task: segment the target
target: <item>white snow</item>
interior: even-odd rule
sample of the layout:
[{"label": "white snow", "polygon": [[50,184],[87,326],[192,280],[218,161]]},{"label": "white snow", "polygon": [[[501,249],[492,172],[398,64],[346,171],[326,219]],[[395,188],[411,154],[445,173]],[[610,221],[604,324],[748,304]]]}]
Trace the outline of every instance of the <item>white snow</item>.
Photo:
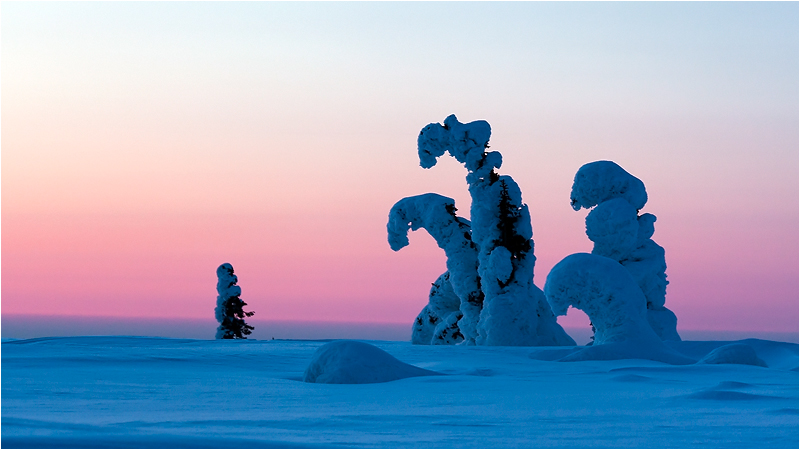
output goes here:
[{"label": "white snow", "polygon": [[708,364],[740,364],[767,367],[766,363],[758,357],[754,348],[746,344],[740,343],[721,346],[715,349],[699,361],[699,363]]},{"label": "white snow", "polygon": [[584,165],[579,169],[575,176],[570,197],[573,209],[577,211],[582,208],[591,208],[605,201],[617,198],[626,199],[637,211],[643,208],[647,200],[647,194],[643,182],[630,174],[613,161],[596,161]]},{"label": "white snow", "polygon": [[651,239],[655,230],[656,215],[646,213],[639,215],[647,200],[645,186],[641,181],[611,161],[597,161],[583,165],[576,174],[572,188],[571,201],[573,209],[592,208],[586,218],[586,234],[594,244],[592,254],[608,257],[622,264],[633,276],[647,300],[648,320],[652,328],[662,340],[681,340],[676,330],[677,318],[674,313],[665,307],[667,280],[665,250]]},{"label": "white snow", "polygon": [[624,199],[616,198],[601,203],[591,210],[586,218],[586,234],[594,244],[592,253],[610,258],[618,261],[627,257],[639,245],[638,238],[640,227],[636,209]]},{"label": "white snow", "polygon": [[678,354],[665,346],[648,322],[646,298],[629,272],[615,260],[594,254],[578,253],[566,257],[552,268],[547,278],[544,293],[555,315],[565,315],[570,306],[586,312],[596,330],[594,345],[569,356],[569,360],[601,360],[639,358],[676,364],[687,364],[695,362]]},{"label": "white snow", "polygon": [[566,257],[552,268],[547,278],[544,291],[548,302],[556,315],[565,315],[569,306],[574,307],[585,312],[596,329],[594,343],[599,344],[654,338],[655,336],[647,321],[645,297],[628,271],[617,262],[609,258],[593,254],[577,253]]},{"label": "white snow", "polygon": [[416,345],[432,345],[433,335],[436,326],[442,319],[432,312],[429,304],[425,305],[415,320],[412,327],[411,342]]},{"label": "white snow", "polygon": [[238,278],[234,273],[234,269],[230,263],[223,263],[217,268],[216,273],[218,278],[217,289],[218,295],[215,310],[215,317],[220,324],[216,333],[216,338],[221,339],[226,335],[227,330],[223,329],[223,322],[226,317],[225,304],[229,298],[241,295],[241,287],[237,286]]},{"label": "white snow", "polygon": [[[522,201],[521,190],[512,177],[494,172],[502,165],[502,156],[497,151],[487,151],[491,128],[486,121],[476,121],[464,124],[458,121],[455,115],[449,115],[442,124],[432,123],[422,129],[418,138],[418,154],[422,168],[432,168],[440,156],[447,152],[466,167],[468,173],[466,179],[471,197],[470,220],[471,230],[469,247],[477,252],[477,278],[470,276],[470,280],[480,280],[480,300],[467,303],[455,284],[456,292],[462,300],[462,318],[460,324],[467,344],[498,346],[569,345],[576,344],[560,326],[532,280],[535,262],[531,220],[528,208]],[[408,226],[414,227],[413,216],[396,212],[398,208],[404,211],[412,208],[400,205],[410,199],[402,199],[390,212],[389,241],[393,248],[407,244],[406,236],[396,237],[398,229],[406,233]],[[461,259],[448,253],[448,268],[453,272],[450,261]],[[403,216],[402,226],[396,226],[395,216]],[[471,270],[474,261],[470,252],[468,263]],[[477,290],[473,290],[470,298],[476,299]],[[462,278],[453,273],[452,282]],[[430,226],[426,228],[440,242]],[[479,319],[475,320],[481,304]],[[448,231],[453,226],[446,223]]]},{"label": "white snow", "polygon": [[217,303],[215,310],[215,316],[218,322],[222,323],[225,317],[224,304],[228,298],[241,295],[241,288],[236,285],[238,278],[234,273],[233,266],[229,263],[224,263],[217,268],[216,273],[218,278],[217,289],[218,294]]},{"label": "white snow", "polygon": [[[478,276],[478,258],[477,249],[471,238],[471,226],[469,221],[457,216],[454,200],[437,194],[430,193],[401,199],[391,208],[387,225],[388,239],[391,248],[397,251],[408,245],[408,231],[423,228],[436,240],[438,246],[446,252],[448,272],[435,281],[430,292],[427,313],[424,309],[415,321],[413,342],[420,344],[431,343],[435,344],[460,342],[465,339],[468,343],[475,343],[477,325],[483,299]],[[427,318],[434,327],[442,320],[448,323],[437,332],[431,331],[431,340],[426,342],[428,324],[419,323]],[[448,317],[455,311],[461,311],[457,316]]]},{"label": "white snow", "polygon": [[303,381],[310,383],[341,384],[359,384],[378,383],[392,381],[410,377],[439,375],[438,373],[401,362],[391,355],[375,346],[367,343],[349,340],[341,340],[328,343],[322,346],[312,355],[311,360],[304,373]]},{"label": "white snow", "polygon": [[[328,343],[320,341],[196,340],[122,337],[70,337],[6,341],[2,343],[2,447],[26,447],[250,448],[342,447],[375,448],[692,448],[798,448],[798,345],[753,339],[737,342],[751,346],[768,367],[734,364],[694,364],[677,366],[639,359],[565,362],[554,361],[585,347],[532,347],[418,346],[405,342],[367,341],[405,363],[445,375],[421,376],[371,384],[322,384],[301,381],[316,351]],[[666,342],[667,346],[695,360],[730,342]]]},{"label": "white snow", "polygon": [[445,272],[432,284],[429,295],[429,301],[417,317],[412,328],[412,343],[420,345],[428,345],[453,344],[459,342],[464,339],[458,328],[458,319],[462,316],[459,309],[461,302],[454,292],[450,278],[450,272]]}]

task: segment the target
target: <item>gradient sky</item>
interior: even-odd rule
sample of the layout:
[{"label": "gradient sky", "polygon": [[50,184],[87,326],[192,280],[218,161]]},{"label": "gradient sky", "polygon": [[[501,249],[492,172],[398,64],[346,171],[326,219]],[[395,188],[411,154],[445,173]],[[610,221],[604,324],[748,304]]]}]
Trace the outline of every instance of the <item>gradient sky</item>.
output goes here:
[{"label": "gradient sky", "polygon": [[[229,261],[238,273],[245,300],[261,319],[411,323],[426,302],[430,285],[445,268],[445,255],[423,230],[412,234],[410,246],[396,253],[387,246],[385,225],[389,208],[402,197],[433,191],[454,198],[463,216],[470,210],[464,169],[450,157],[428,171],[419,167],[415,141],[421,127],[455,113],[462,122],[483,119],[493,125],[492,149],[503,153],[502,173],[515,177],[531,209],[537,258],[534,281],[541,287],[550,268],[569,253],[592,250],[583,228],[586,211],[573,212],[568,201],[573,176],[582,163],[612,159],[645,182],[650,199],[643,211],[658,216],[654,240],[666,249],[669,285],[666,305],[677,314],[679,330],[798,331],[798,3],[127,3],[2,3],[2,10],[2,314],[24,314],[203,318],[213,316],[217,265]],[[560,324],[586,326],[586,316],[570,313]]]}]

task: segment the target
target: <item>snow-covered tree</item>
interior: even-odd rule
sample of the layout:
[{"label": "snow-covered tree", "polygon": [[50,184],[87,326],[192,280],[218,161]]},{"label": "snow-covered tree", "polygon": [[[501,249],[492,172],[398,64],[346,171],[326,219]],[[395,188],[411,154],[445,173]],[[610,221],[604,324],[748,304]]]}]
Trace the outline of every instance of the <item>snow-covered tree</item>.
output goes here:
[{"label": "snow-covered tree", "polygon": [[452,343],[466,339],[468,344],[474,344],[477,336],[476,329],[483,301],[478,272],[477,248],[471,239],[470,222],[457,216],[454,200],[437,194],[430,193],[402,199],[395,204],[390,211],[387,227],[389,244],[395,252],[408,245],[408,231],[423,228],[436,240],[438,246],[444,250],[447,257],[447,271],[434,282],[430,291],[429,302],[415,321],[412,337],[413,343]]},{"label": "snow-covered tree", "polygon": [[436,345],[455,344],[463,341],[464,337],[458,323],[463,315],[460,311],[460,300],[453,290],[450,280],[450,271],[441,275],[432,285],[429,296],[429,302],[420,313],[414,323],[412,330],[412,343],[420,345]]},{"label": "snow-covered tree", "polygon": [[563,361],[622,359],[641,358],[676,364],[689,364],[695,361],[667,347],[648,322],[647,300],[630,272],[617,261],[597,254],[579,253],[569,255],[553,267],[547,277],[545,291],[547,300],[556,314],[565,315],[570,306],[585,311],[595,329],[593,345],[562,358]]},{"label": "snow-covered tree", "polygon": [[656,216],[648,213],[638,214],[648,200],[644,183],[612,161],[597,161],[583,165],[575,176],[571,194],[571,206],[577,211],[583,208],[591,209],[586,219],[586,234],[594,244],[592,254],[608,257],[620,263],[630,272],[647,300],[647,315],[648,321],[658,336],[665,340],[681,340],[676,330],[677,318],[665,305],[667,280],[664,249],[652,240]]},{"label": "snow-covered tree", "polygon": [[[502,156],[496,151],[487,152],[491,129],[486,121],[478,121],[462,124],[453,114],[445,119],[444,124],[433,123],[423,128],[418,138],[418,152],[422,168],[432,168],[446,151],[468,169],[467,181],[472,200],[470,242],[477,252],[477,275],[470,291],[477,285],[484,297],[474,334],[471,328],[475,318],[474,310],[464,311],[465,301],[455,283],[454,290],[462,301],[462,318],[458,324],[468,343],[474,342],[479,345],[575,345],[573,341],[558,324],[541,290],[533,284],[534,257],[531,222],[527,206],[522,202],[520,188],[510,176],[501,176],[494,171],[502,165]],[[461,258],[448,256],[448,268],[452,275],[451,283],[461,279],[450,266],[450,259],[461,264]]]},{"label": "snow-covered tree", "polygon": [[546,298],[555,314],[565,315],[569,306],[585,311],[595,329],[594,345],[598,345],[629,340],[657,338],[647,321],[646,299],[630,273],[615,260],[595,254],[577,253],[566,257],[552,268],[546,279],[545,290]]},{"label": "snow-covered tree", "polygon": [[255,312],[245,312],[243,308],[248,304],[240,299],[241,292],[241,288],[237,286],[238,278],[234,273],[232,265],[228,263],[224,263],[218,267],[216,272],[218,277],[217,290],[218,294],[217,301],[217,305],[215,309],[215,317],[220,324],[216,333],[216,339],[246,339],[246,336],[251,334],[254,328],[246,323],[244,318],[253,316]]}]

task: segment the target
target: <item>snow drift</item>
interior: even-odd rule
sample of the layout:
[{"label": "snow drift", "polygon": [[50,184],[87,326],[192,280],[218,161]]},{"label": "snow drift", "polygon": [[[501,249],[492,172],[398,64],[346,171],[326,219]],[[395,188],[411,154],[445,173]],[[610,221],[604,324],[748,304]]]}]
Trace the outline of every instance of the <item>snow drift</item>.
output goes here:
[{"label": "snow drift", "polygon": [[735,343],[718,347],[697,362],[700,364],[733,364],[752,365],[756,366],[767,367],[767,364],[757,356],[755,349],[749,345],[741,343]]},{"label": "snow drift", "polygon": [[442,375],[436,372],[409,365],[398,360],[386,352],[372,345],[356,341],[342,340],[328,343],[319,348],[313,355],[310,363],[304,373],[303,381],[310,383],[341,384],[358,384],[381,383],[410,377]]}]

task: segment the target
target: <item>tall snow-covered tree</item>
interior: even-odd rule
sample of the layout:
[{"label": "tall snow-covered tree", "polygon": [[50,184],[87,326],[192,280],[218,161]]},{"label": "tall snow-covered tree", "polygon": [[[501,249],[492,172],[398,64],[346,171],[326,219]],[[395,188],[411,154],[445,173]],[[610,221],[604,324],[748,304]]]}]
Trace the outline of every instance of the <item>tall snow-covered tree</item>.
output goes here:
[{"label": "tall snow-covered tree", "polygon": [[237,286],[238,278],[234,273],[232,265],[228,263],[224,263],[218,267],[216,272],[218,277],[217,290],[218,294],[217,301],[217,305],[215,309],[215,317],[220,324],[216,333],[216,339],[246,339],[246,336],[251,334],[254,328],[246,323],[244,318],[253,316],[255,312],[247,312],[243,310],[247,304],[240,299],[241,292],[241,288]]},{"label": "tall snow-covered tree", "polygon": [[[423,128],[418,138],[418,154],[422,168],[432,168],[446,151],[468,169],[467,181],[472,200],[470,211],[471,229],[470,240],[477,252],[477,272],[476,283],[483,297],[477,324],[473,325],[475,314],[466,312],[463,307],[468,304],[460,294],[463,316],[459,323],[467,344],[473,341],[479,345],[575,345],[573,341],[558,324],[541,290],[533,284],[534,255],[531,223],[527,205],[522,204],[520,188],[510,176],[501,176],[495,170],[503,164],[501,154],[495,151],[487,152],[491,129],[487,122],[479,121],[463,124],[452,114],[441,124],[433,123]],[[451,271],[451,283],[461,278]],[[448,269],[451,259],[459,260],[448,255]],[[475,335],[469,329],[475,326]]]},{"label": "tall snow-covered tree", "polygon": [[586,234],[594,244],[592,254],[608,257],[618,262],[630,272],[647,300],[647,318],[655,333],[664,340],[681,340],[676,329],[677,319],[673,312],[665,307],[667,281],[664,249],[651,239],[654,232],[655,215],[647,213],[639,214],[648,199],[644,183],[612,161],[596,161],[583,165],[576,174],[571,191],[571,205],[576,212],[582,208],[591,209],[586,218]]}]

